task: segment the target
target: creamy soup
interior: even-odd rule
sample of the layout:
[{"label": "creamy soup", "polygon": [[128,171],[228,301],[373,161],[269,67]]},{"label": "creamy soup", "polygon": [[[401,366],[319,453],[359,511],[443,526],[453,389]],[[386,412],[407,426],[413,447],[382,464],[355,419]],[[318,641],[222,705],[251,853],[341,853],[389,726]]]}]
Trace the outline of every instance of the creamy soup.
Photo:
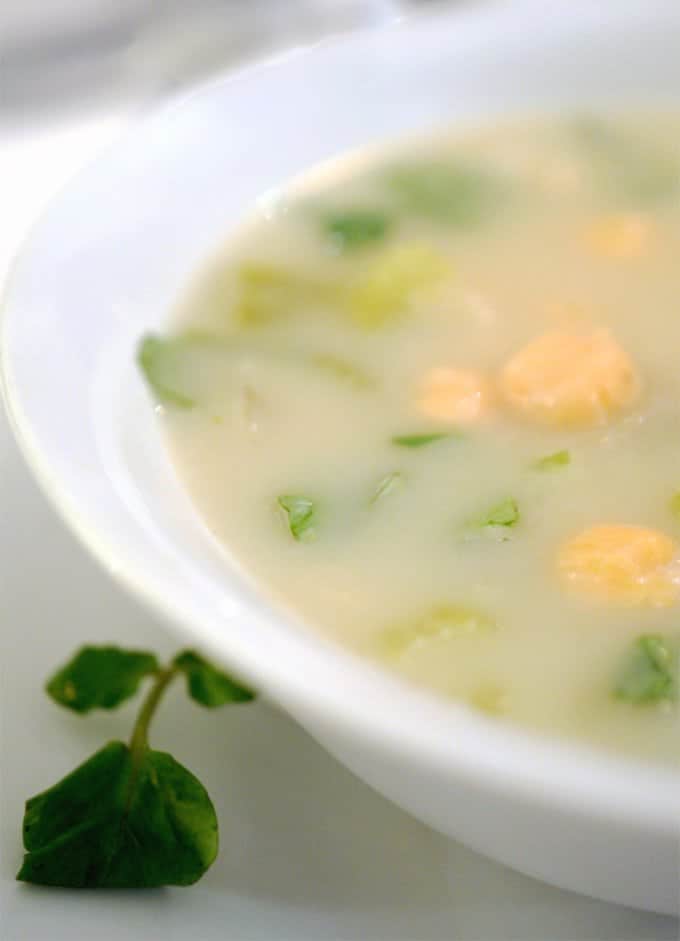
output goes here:
[{"label": "creamy soup", "polygon": [[421,138],[337,161],[262,199],[214,265],[197,281],[168,336],[144,338],[138,359],[160,408],[177,469],[208,526],[272,598],[297,611],[317,630],[422,686],[495,718],[664,762],[679,761],[677,650],[680,645],[680,173],[680,119],[611,117],[574,117]]}]

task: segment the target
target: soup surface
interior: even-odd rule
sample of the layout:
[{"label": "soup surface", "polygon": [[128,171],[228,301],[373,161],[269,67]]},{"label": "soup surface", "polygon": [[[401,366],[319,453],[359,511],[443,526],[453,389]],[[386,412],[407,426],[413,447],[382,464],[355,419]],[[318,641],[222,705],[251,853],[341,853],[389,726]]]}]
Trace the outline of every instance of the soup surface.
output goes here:
[{"label": "soup surface", "polygon": [[680,644],[680,321],[678,310],[680,239],[680,118],[563,118],[418,139],[338,161],[265,198],[186,299],[173,333],[143,340],[139,361],[161,408],[177,469],[209,527],[274,599],[293,608],[318,630],[424,686],[496,718],[665,762],[679,761],[677,650]]}]

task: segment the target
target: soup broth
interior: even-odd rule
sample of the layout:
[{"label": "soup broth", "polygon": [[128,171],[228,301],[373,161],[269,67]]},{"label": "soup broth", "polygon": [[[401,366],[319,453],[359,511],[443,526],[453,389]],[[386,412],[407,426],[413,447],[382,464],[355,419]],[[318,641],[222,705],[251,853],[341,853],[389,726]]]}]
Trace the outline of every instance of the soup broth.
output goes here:
[{"label": "soup broth", "polygon": [[680,318],[676,309],[680,250],[680,119],[632,117],[546,120],[406,141],[336,162],[265,198],[190,292],[171,334],[143,340],[139,361],[159,402],[176,468],[208,526],[271,597],[295,610],[317,630],[423,686],[495,718],[664,762],[679,762],[677,655],[680,642]]}]

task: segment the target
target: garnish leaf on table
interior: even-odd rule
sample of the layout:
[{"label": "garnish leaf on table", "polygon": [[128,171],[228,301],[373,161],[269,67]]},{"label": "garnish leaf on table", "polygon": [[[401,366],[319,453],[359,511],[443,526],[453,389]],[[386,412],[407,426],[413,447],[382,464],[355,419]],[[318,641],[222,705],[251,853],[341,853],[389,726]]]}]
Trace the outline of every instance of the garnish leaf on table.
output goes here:
[{"label": "garnish leaf on table", "polygon": [[[27,801],[23,826],[25,857],[16,879],[24,882],[72,888],[138,888],[193,884],[213,863],[218,851],[218,822],[210,797],[198,779],[167,753],[150,749],[148,741],[149,725],[168,685],[180,674],[185,674],[191,697],[208,707],[251,700],[254,694],[192,651],[181,652],[168,666],[160,667],[154,655],[112,647],[85,647],[47,683],[50,694],[63,705],[81,712],[93,708],[111,708],[132,695],[145,675],[155,677],[138,715],[129,744],[117,740],[108,743],[59,782]],[[94,670],[86,682],[83,671],[89,664]],[[91,692],[98,682],[102,683],[98,696]]]}]

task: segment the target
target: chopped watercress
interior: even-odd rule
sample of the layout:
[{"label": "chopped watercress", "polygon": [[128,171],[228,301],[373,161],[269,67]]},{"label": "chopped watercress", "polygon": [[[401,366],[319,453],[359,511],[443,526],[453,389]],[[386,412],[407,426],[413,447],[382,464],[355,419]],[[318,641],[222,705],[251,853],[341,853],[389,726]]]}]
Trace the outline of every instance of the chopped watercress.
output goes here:
[{"label": "chopped watercress", "polygon": [[322,220],[323,230],[342,251],[353,251],[383,241],[390,233],[394,224],[393,218],[384,210],[362,208],[327,213]]},{"label": "chopped watercress", "polygon": [[296,541],[313,541],[316,537],[316,506],[313,500],[301,495],[280,495],[277,501],[279,506],[284,512],[290,533]]},{"label": "chopped watercress", "polygon": [[643,705],[676,700],[678,695],[678,654],[677,645],[660,635],[641,635],[634,642],[628,654],[614,688],[614,697],[635,704]]},{"label": "chopped watercress", "polygon": [[[187,673],[192,696],[206,707],[249,700],[254,695],[192,652],[186,651],[162,668],[153,654],[110,647],[87,647],[77,653],[47,684],[48,692],[61,704],[80,712],[94,707],[110,708],[132,695],[142,675],[148,674],[155,678],[139,712],[129,744],[113,740],[53,786],[27,801],[23,824],[24,860],[16,879],[24,882],[70,888],[138,888],[193,884],[209,869],[218,852],[218,823],[211,799],[201,782],[169,754],[149,748],[148,728],[166,688],[179,673]],[[86,679],[83,671],[89,664],[92,676]],[[191,680],[200,669],[201,682]]]},{"label": "chopped watercress", "polygon": [[511,537],[510,530],[520,521],[520,512],[518,503],[515,499],[510,497],[504,499],[479,516],[468,521],[464,528],[465,539],[487,538],[493,541],[502,542],[508,541]]},{"label": "chopped watercress", "polygon": [[185,409],[193,408],[196,404],[193,396],[186,390],[182,375],[181,360],[187,349],[187,341],[180,337],[171,337],[165,338],[154,335],[146,335],[139,343],[137,355],[137,362],[149,386],[160,402]]},{"label": "chopped watercress", "polygon": [[499,204],[504,189],[497,176],[485,169],[461,164],[434,162],[420,162],[398,165],[389,169],[384,177],[384,183],[402,208],[412,214],[421,216],[449,225],[463,228],[475,225],[487,217]]},{"label": "chopped watercress", "polygon": [[657,203],[676,195],[680,190],[680,165],[676,158],[658,150],[652,145],[627,130],[595,117],[582,117],[573,121],[572,126],[576,139],[592,158],[603,185],[617,197],[629,203],[640,204]]},{"label": "chopped watercress", "polygon": [[372,260],[357,277],[349,293],[349,313],[355,323],[366,328],[381,327],[404,314],[417,294],[432,290],[451,274],[451,266],[446,256],[433,246],[420,242],[407,242],[385,250]]},{"label": "chopped watercress", "polygon": [[416,433],[393,436],[390,442],[395,446],[413,449],[417,449],[439,441],[461,436],[453,432],[429,432],[424,433]]},{"label": "chopped watercress", "polygon": [[383,653],[389,656],[399,657],[434,641],[445,642],[462,635],[485,633],[495,628],[495,621],[487,614],[474,608],[462,605],[445,603],[434,607],[422,615],[408,622],[394,626],[382,632],[379,638],[380,647]]},{"label": "chopped watercress", "polygon": [[399,471],[393,471],[385,476],[379,481],[370,498],[369,503],[371,506],[390,494],[403,488],[406,481],[405,475]]},{"label": "chopped watercress", "polygon": [[561,450],[539,458],[532,465],[533,469],[539,471],[552,471],[566,466],[570,464],[571,460],[570,452],[567,450]]}]

